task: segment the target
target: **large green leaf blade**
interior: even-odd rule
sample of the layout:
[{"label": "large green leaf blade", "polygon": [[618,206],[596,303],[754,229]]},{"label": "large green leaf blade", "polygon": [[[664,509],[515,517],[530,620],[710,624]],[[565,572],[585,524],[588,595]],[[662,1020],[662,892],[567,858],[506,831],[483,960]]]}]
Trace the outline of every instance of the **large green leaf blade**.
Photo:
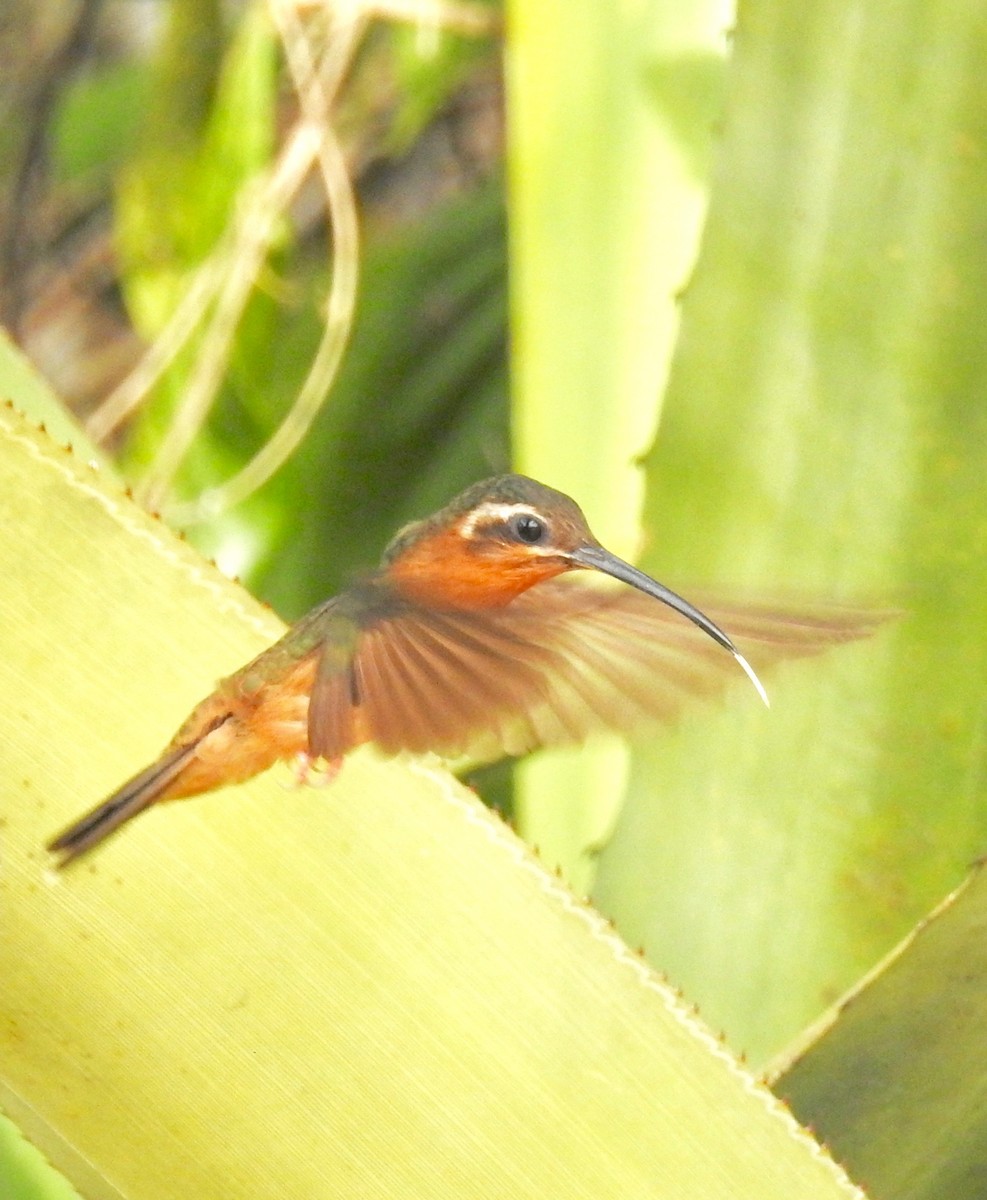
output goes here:
[{"label": "large green leaf blade", "polygon": [[[704,0],[668,5],[653,1],[635,6],[517,0],[508,6],[508,155],[511,213],[512,430],[517,468],[573,494],[585,508],[597,536],[615,552],[630,558],[638,549],[643,479],[639,460],[653,433],[678,320],[677,297],[692,264],[705,205],[705,180],[696,177],[712,135],[711,95],[715,95],[724,46],[722,14]],[[616,742],[602,742],[589,751],[545,753],[519,770],[517,811],[522,830],[578,889],[588,889],[593,873],[592,849],[609,832],[622,791],[627,753]]]},{"label": "large green leaf blade", "polygon": [[983,12],[960,0],[931,8],[902,0],[849,17],[844,5],[823,3],[807,14],[779,1],[744,5],[738,27],[726,131],[700,263],[688,293],[660,439],[651,457],[647,521],[655,537],[646,565],[676,584],[700,580],[762,594],[902,605],[904,617],[873,641],[779,673],[769,715],[739,696],[733,712],[691,720],[679,737],[639,749],[623,820],[601,860],[597,899],[631,941],[642,945],[732,1039],[758,1058],[780,1047],[890,948],[953,885],[982,846],[982,706],[986,559],[983,482],[987,458],[983,321],[987,282],[981,215],[987,202],[986,114],[979,65],[987,43]]},{"label": "large green leaf blade", "polygon": [[43,378],[39,376],[21,350],[11,340],[5,330],[0,327],[0,401],[14,404],[20,412],[27,414],[38,424],[43,425],[53,439],[62,444],[73,446],[79,455],[83,453],[90,462],[103,462],[103,457]]},{"label": "large green leaf blade", "polygon": [[210,678],[227,671],[276,632],[276,621],[91,471],[55,450],[10,412],[1,413],[0,471],[18,512],[0,531],[9,572],[1,602],[6,641],[0,667],[5,693],[21,698],[0,713],[0,754],[8,790],[4,804],[0,989],[0,1104],[87,1195],[163,1200],[221,1197],[558,1196],[807,1197],[856,1194],[812,1143],[591,910],[581,906],[475,798],[429,763],[384,764],[356,754],[331,789],[285,792],[277,778],[147,814],[89,865],[52,880],[41,846],[54,829],[151,755]]},{"label": "large green leaf blade", "polygon": [[987,1005],[987,877],[981,867],[855,988],[803,1036],[774,1084],[867,1186],[874,1197],[883,1200],[974,1200],[983,1195],[985,1133],[984,1074],[982,1067],[983,1014]]}]

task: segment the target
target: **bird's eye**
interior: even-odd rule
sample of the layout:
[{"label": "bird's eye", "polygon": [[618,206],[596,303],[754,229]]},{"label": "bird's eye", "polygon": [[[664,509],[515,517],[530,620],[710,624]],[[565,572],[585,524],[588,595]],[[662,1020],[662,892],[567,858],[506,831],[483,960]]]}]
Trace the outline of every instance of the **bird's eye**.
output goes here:
[{"label": "bird's eye", "polygon": [[528,544],[535,544],[541,542],[547,536],[547,527],[542,520],[531,514],[519,514],[511,519],[511,528],[519,540]]}]

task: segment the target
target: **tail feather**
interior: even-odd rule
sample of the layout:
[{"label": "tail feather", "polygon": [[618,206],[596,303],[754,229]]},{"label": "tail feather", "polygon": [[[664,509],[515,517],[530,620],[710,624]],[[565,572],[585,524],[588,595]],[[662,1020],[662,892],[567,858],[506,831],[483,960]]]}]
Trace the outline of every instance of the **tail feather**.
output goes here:
[{"label": "tail feather", "polygon": [[69,826],[48,843],[47,850],[60,855],[57,867],[63,868],[101,843],[118,829],[159,799],[180,774],[195,753],[198,744],[198,740],[167,751],[153,764],[133,777],[105,800]]}]

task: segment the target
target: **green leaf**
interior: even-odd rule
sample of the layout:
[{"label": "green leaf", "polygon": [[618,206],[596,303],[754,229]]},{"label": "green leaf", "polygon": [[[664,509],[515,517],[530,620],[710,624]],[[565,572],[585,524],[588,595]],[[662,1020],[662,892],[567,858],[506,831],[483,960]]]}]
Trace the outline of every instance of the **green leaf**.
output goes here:
[{"label": "green leaf", "polygon": [[215,95],[226,34],[216,0],[174,0],[168,9],[165,31],[151,67],[148,105],[134,157],[121,174],[117,188],[115,241],[121,268],[121,280],[132,321],[145,336],[153,337],[166,321],[179,295],[185,270],[202,258],[220,231],[214,220],[205,221],[199,209],[201,147]]},{"label": "green leaf", "polygon": [[77,187],[98,183],[105,185],[111,172],[132,152],[141,114],[146,107],[148,87],[146,74],[137,64],[114,65],[69,82],[55,115],[52,133],[52,159],[58,177]]},{"label": "green leaf", "polygon": [[79,1193],[57,1172],[47,1163],[37,1149],[28,1142],[12,1122],[0,1114],[0,1194],[7,1200],[78,1200]]},{"label": "green leaf", "polygon": [[872,1195],[900,1200],[976,1200],[983,1195],[984,1148],[987,1125],[983,1101],[983,1014],[987,1005],[987,877],[979,867],[966,883],[802,1039],[796,1056],[775,1084],[843,1161],[868,1184]]},{"label": "green leaf", "polygon": [[[117,191],[116,236],[128,309],[137,327],[150,339],[160,332],[188,284],[190,272],[207,257],[229,225],[242,190],[270,160],[273,152],[277,82],[276,40],[264,5],[249,5],[228,37],[216,5],[179,2],[170,6],[170,23],[155,62],[151,101],[137,153],[121,174]],[[133,454],[147,453],[146,438],[155,443],[171,404],[152,406],[146,435],[136,438]],[[168,372],[162,390],[167,397],[179,394],[189,366],[187,351]]]},{"label": "green leaf", "polygon": [[[721,21],[704,3],[663,4],[655,0],[634,6],[516,0],[508,6],[508,152],[510,191],[513,432],[517,467],[579,498],[601,540],[617,553],[631,557],[638,547],[643,478],[638,463],[653,434],[664,378],[677,327],[676,297],[690,271],[705,203],[704,187],[694,176],[714,132],[708,115],[716,57],[723,49]],[[520,769],[520,828],[578,888],[588,888],[594,866],[590,854],[611,827],[626,768],[625,752],[612,744],[596,753],[544,755]],[[673,94],[690,98],[673,110],[680,118],[669,119]]]},{"label": "green leaf", "polygon": [[150,812],[87,865],[51,879],[42,846],[55,829],[156,751],[197,695],[277,633],[277,621],[92,471],[55,449],[9,411],[0,411],[0,474],[18,503],[16,520],[0,523],[6,577],[0,607],[7,639],[0,666],[4,694],[18,699],[0,709],[0,764],[6,783],[0,899],[6,927],[0,946],[0,1105],[86,1194],[153,1200],[271,1197],[543,1197],[822,1198],[858,1195],[811,1141],[592,911],[580,905],[478,801],[433,765],[353,755],[331,789],[285,792],[279,777]]},{"label": "green leaf", "polygon": [[73,447],[79,455],[93,462],[104,462],[104,457],[91,441],[46,382],[35,370],[23,353],[10,339],[5,330],[0,327],[0,400],[12,403],[17,409],[45,427],[55,442]]},{"label": "green leaf", "polygon": [[868,9],[856,22],[838,2],[802,9],[769,0],[743,6],[735,40],[725,131],[699,267],[690,286],[659,439],[649,460],[647,567],[681,589],[699,581],[762,594],[902,605],[902,619],[871,642],[781,671],[772,685],[772,710],[764,713],[741,687],[729,712],[697,714],[678,735],[637,749],[626,807],[601,861],[595,898],[633,944],[642,944],[713,1022],[756,1059],[778,1049],[895,944],[959,879],[983,846],[981,713],[985,659],[987,544],[982,485],[987,467],[987,353],[982,332],[987,289],[981,218],[987,204],[987,113],[979,66],[987,49],[987,31],[980,8],[955,0],[934,7],[904,1]]}]

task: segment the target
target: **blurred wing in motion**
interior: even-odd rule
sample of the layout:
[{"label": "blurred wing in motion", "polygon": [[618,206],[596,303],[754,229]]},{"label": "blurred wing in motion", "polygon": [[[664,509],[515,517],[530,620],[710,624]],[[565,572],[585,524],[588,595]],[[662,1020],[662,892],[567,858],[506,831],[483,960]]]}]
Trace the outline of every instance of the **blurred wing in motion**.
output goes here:
[{"label": "blurred wing in motion", "polygon": [[[744,677],[730,653],[673,610],[631,588],[608,587],[568,576],[530,589],[504,608],[471,612],[429,611],[412,606],[367,628],[348,664],[319,672],[309,716],[310,751],[335,759],[361,740],[371,740],[387,753],[432,751],[448,757],[466,755],[479,761],[523,753],[538,746],[580,741],[596,729],[631,730],[649,722],[672,723],[690,699],[715,696]],[[703,611],[736,642],[759,671],[779,661],[809,655],[870,635],[891,616],[888,612],[826,607],[710,606]]]}]

